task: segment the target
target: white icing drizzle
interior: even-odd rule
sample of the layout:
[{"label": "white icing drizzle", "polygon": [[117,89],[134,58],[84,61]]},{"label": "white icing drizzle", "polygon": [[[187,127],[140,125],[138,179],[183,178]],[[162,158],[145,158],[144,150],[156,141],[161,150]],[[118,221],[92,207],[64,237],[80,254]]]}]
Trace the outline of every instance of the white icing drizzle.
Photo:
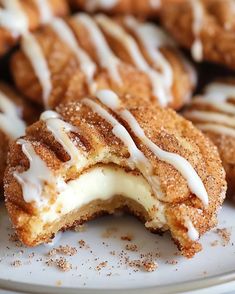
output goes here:
[{"label": "white icing drizzle", "polygon": [[196,229],[191,220],[187,217],[185,220],[185,225],[188,231],[187,234],[188,232],[188,237],[193,241],[197,241],[199,238],[199,233]]},{"label": "white icing drizzle", "polygon": [[154,154],[157,158],[173,166],[177,169],[186,180],[191,191],[193,193],[200,199],[205,206],[209,205],[208,204],[208,195],[204,185],[201,179],[195,170],[192,166],[186,159],[181,156],[177,154],[165,151],[160,148],[149,139],[145,134],[143,130],[138,123],[132,114],[127,110],[120,107],[121,103],[119,99],[115,93],[109,90],[101,90],[97,92],[97,98],[106,106],[111,109],[115,112],[128,123],[132,130],[135,134]]},{"label": "white icing drizzle", "polygon": [[55,139],[61,144],[65,151],[69,154],[70,158],[71,159],[65,163],[70,166],[72,165],[76,165],[76,161],[77,163],[81,157],[81,155],[74,143],[68,135],[69,132],[78,132],[78,129],[70,124],[60,119],[60,118],[59,114],[54,111],[47,111],[43,112],[40,118],[42,120],[46,123],[48,130],[51,131]]},{"label": "white icing drizzle", "polygon": [[87,29],[89,33],[89,37],[92,41],[95,47],[97,56],[98,58],[99,65],[107,70],[113,80],[114,81],[120,85],[122,82],[121,76],[120,76],[118,68],[120,61],[113,53],[109,47],[101,31],[97,25],[93,20],[91,17],[86,14],[82,13],[76,15],[74,19],[76,20],[80,23]]},{"label": "white icing drizzle", "polygon": [[188,112],[187,111],[186,115],[189,119],[198,120],[204,122],[208,122],[218,124],[223,124],[227,126],[235,128],[235,117],[232,117],[225,114],[217,113],[208,111],[194,110],[193,110]]},{"label": "white icing drizzle", "polygon": [[159,49],[162,47],[170,45],[170,46],[174,46],[172,39],[161,29],[154,25],[150,23],[143,23],[139,21],[135,18],[131,16],[126,16],[124,19],[125,25],[134,32],[137,37],[144,47],[148,55],[156,66],[161,68],[163,80],[163,82],[169,89],[173,83],[173,71],[171,66],[167,59],[161,52]]},{"label": "white icing drizzle", "polygon": [[131,136],[123,125],[122,125],[107,111],[100,105],[92,100],[90,99],[86,98],[81,101],[88,106],[95,112],[112,125],[113,129],[112,130],[113,134],[122,141],[125,146],[127,146],[130,155],[129,164],[131,168],[137,167],[142,173],[148,181],[152,188],[154,194],[158,196],[163,195],[159,187],[158,179],[153,175],[152,170],[152,165],[142,152],[138,149],[134,141]]},{"label": "white icing drizzle", "polygon": [[223,102],[227,100],[228,99],[235,99],[235,85],[226,84],[218,82],[215,82],[210,84],[205,88],[205,92],[204,96],[206,100],[210,100],[218,102]]},{"label": "white icing drizzle", "polygon": [[11,31],[14,36],[17,37],[21,34],[23,34],[28,31],[29,27],[28,18],[23,9],[21,5],[19,0],[1,0],[2,5],[3,3],[4,9],[0,8],[0,26],[1,26]]},{"label": "white icing drizzle", "polygon": [[21,186],[23,194],[24,201],[28,203],[33,202],[39,207],[47,202],[47,199],[41,197],[42,193],[42,188],[49,180],[51,185],[55,180],[54,176],[48,167],[38,154],[37,155],[32,144],[24,139],[20,139],[16,142],[21,145],[23,153],[25,154],[29,161],[30,165],[28,169],[22,173],[14,172],[14,176]]},{"label": "white icing drizzle", "polygon": [[8,136],[12,139],[15,139],[23,135],[24,135],[26,126],[25,122],[21,119],[19,111],[14,103],[4,93],[0,91],[0,112],[1,110],[0,117],[0,129]]},{"label": "white icing drizzle", "polygon": [[120,42],[121,42],[131,57],[136,67],[141,70],[147,74],[151,82],[153,91],[155,97],[157,97],[159,101],[162,106],[166,106],[168,104],[170,97],[169,92],[165,90],[163,79],[161,74],[149,66],[149,65],[142,54],[134,38],[129,34],[117,23],[110,18],[104,15],[99,15],[95,17],[97,22],[102,28],[105,31]]},{"label": "white icing drizzle", "polygon": [[162,4],[162,0],[149,0],[149,5],[150,3],[151,8],[155,9],[159,9],[160,8]]},{"label": "white icing drizzle", "polygon": [[42,87],[44,105],[47,109],[49,107],[48,103],[48,99],[52,89],[51,78],[51,74],[46,60],[40,45],[34,35],[28,33],[23,36],[21,43],[22,49],[24,53],[30,61],[36,75],[39,80]]},{"label": "white icing drizzle", "polygon": [[53,17],[53,13],[52,8],[49,3],[49,0],[34,0],[35,4],[36,4],[40,14],[40,21],[42,24],[46,24],[46,23],[50,22]]},{"label": "white icing drizzle", "polygon": [[[196,122],[196,126],[203,131],[209,131],[234,137],[235,135],[235,104],[229,102],[228,100],[235,100],[235,87],[234,85],[219,83],[221,82],[215,82],[210,84],[206,87],[203,95],[198,97],[194,99],[192,103],[196,107],[192,110],[184,112],[186,117],[192,120],[200,121],[200,123]],[[216,110],[208,111],[197,109],[197,105],[211,106]]]},{"label": "white icing drizzle", "polygon": [[203,46],[202,42],[200,38],[200,35],[203,23],[204,12],[201,0],[190,0],[193,16],[193,21],[192,28],[195,39],[192,46],[191,51],[194,60],[199,62],[202,61],[203,57]]},{"label": "white icing drizzle", "polygon": [[92,12],[98,9],[108,10],[113,8],[118,4],[119,0],[85,0],[85,7],[88,11]]},{"label": "white icing drizzle", "polygon": [[235,129],[231,128],[221,125],[206,123],[205,124],[195,123],[196,127],[203,131],[207,131],[215,133],[218,133],[224,135],[230,136],[235,138]]},{"label": "white icing drizzle", "polygon": [[230,114],[235,115],[235,105],[231,104],[232,103],[222,102],[217,102],[215,98],[213,102],[212,99],[208,99],[205,97],[202,98],[196,98],[193,100],[193,104],[197,104],[198,103],[202,105],[209,105],[218,110],[222,112]]},{"label": "white icing drizzle", "polygon": [[113,8],[118,4],[119,0],[85,0],[85,7],[88,11],[92,12],[98,9],[108,10]]},{"label": "white icing drizzle", "polygon": [[89,56],[78,44],[73,32],[69,26],[64,20],[57,18],[55,18],[51,24],[51,25],[53,29],[62,41],[63,41],[69,46],[76,56],[80,64],[81,69],[84,74],[86,77],[87,83],[91,91],[92,92],[93,92],[92,88],[92,84],[94,79],[94,75],[96,71],[96,67],[95,63],[91,60]]}]

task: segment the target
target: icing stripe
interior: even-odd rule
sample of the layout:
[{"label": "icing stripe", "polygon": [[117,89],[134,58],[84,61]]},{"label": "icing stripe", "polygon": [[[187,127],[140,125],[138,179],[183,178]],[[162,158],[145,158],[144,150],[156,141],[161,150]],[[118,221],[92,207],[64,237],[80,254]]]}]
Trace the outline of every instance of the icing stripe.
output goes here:
[{"label": "icing stripe", "polygon": [[235,115],[235,105],[226,102],[222,102],[212,101],[208,99],[207,100],[205,96],[204,98],[195,98],[192,103],[194,105],[198,105],[196,104],[203,105],[207,106],[205,105],[211,106],[219,111],[230,114]]},{"label": "icing stripe", "polygon": [[19,36],[21,34],[26,33],[29,29],[29,27],[28,18],[23,9],[21,5],[19,0],[1,0],[1,2],[5,8],[6,9],[0,9],[0,26],[1,26],[11,31],[15,37]]},{"label": "icing stripe", "polygon": [[204,185],[201,179],[190,163],[186,159],[181,156],[177,154],[165,151],[160,148],[149,139],[145,134],[143,130],[138,123],[132,114],[127,110],[122,110],[120,107],[120,101],[116,94],[111,91],[107,90],[102,90],[97,92],[97,97],[103,104],[111,109],[115,112],[128,123],[132,130],[139,139],[154,153],[156,157],[165,162],[173,166],[177,169],[186,180],[191,191],[193,193],[202,201],[205,206],[208,205],[208,195]]},{"label": "icing stripe", "polygon": [[104,15],[99,15],[95,17],[95,18],[98,23],[102,28],[102,29],[120,42],[121,42],[130,55],[132,60],[137,68],[141,70],[147,74],[151,82],[154,95],[158,98],[161,105],[166,106],[169,101],[170,96],[168,92],[167,94],[164,85],[162,75],[150,67],[141,52],[134,38],[130,34],[126,33],[124,29],[117,23]]},{"label": "icing stripe", "polygon": [[216,82],[209,84],[205,89],[205,94],[202,96],[204,96],[206,100],[210,100],[214,101],[223,102],[229,98],[231,99],[235,99],[235,85],[225,84],[217,82]]},{"label": "icing stripe", "polygon": [[231,128],[221,125],[207,123],[205,124],[201,124],[195,123],[196,127],[203,131],[207,131],[216,133],[233,137],[235,138],[235,129]]},{"label": "icing stripe", "polygon": [[191,240],[193,241],[197,241],[199,238],[199,233],[195,228],[192,222],[189,218],[186,217],[185,221],[185,225],[188,231],[188,235]]},{"label": "icing stripe", "polygon": [[96,11],[94,10],[101,9],[106,10],[113,9],[119,2],[119,0],[85,0],[85,9],[86,9],[91,12]]},{"label": "icing stripe", "polygon": [[31,143],[23,139],[20,139],[16,142],[22,146],[22,150],[26,157],[28,158],[30,165],[28,169],[22,173],[14,172],[14,176],[19,183],[20,183],[22,188],[23,196],[25,202],[29,203],[34,201],[38,207],[39,206],[44,205],[50,199],[43,198],[41,197],[42,193],[42,188],[50,179],[50,184],[54,182],[54,177],[52,173],[46,164],[39,155],[37,155]]},{"label": "icing stripe", "polygon": [[200,33],[202,28],[203,22],[204,12],[202,4],[200,0],[190,0],[193,16],[193,23],[192,28],[195,39],[192,46],[191,51],[192,57],[193,55],[194,60],[199,62],[202,61],[203,57],[203,46],[202,42],[200,38]]},{"label": "icing stripe", "polygon": [[0,129],[8,136],[13,140],[23,135],[24,135],[25,131],[26,124],[25,123],[20,117],[20,115],[16,105],[2,92],[0,90],[0,111],[1,109],[0,118]]},{"label": "icing stripe", "polygon": [[103,107],[92,100],[87,98],[86,98],[81,101],[95,112],[112,125],[113,129],[112,131],[114,135],[122,141],[125,146],[127,146],[130,155],[129,164],[131,168],[137,167],[142,173],[145,177],[151,186],[154,194],[157,196],[163,195],[159,187],[158,179],[153,175],[152,170],[152,165],[142,152],[138,149],[134,141],[131,136],[128,132],[123,125],[122,125],[107,111]]},{"label": "icing stripe", "polygon": [[186,115],[189,119],[198,120],[204,122],[209,122],[217,124],[221,124],[232,127],[235,127],[235,117],[232,117],[225,114],[218,113],[206,111],[192,110],[194,111],[187,112]]},{"label": "icing stripe", "polygon": [[56,19],[55,18],[51,24],[51,25],[53,29],[62,41],[67,44],[70,48],[75,54],[80,64],[81,69],[84,74],[86,77],[88,86],[89,86],[91,91],[93,92],[92,87],[94,76],[96,70],[96,66],[94,62],[93,62],[85,51],[79,46],[77,41],[73,33],[73,32],[69,26],[64,20],[57,18]]},{"label": "icing stripe", "polygon": [[120,85],[122,82],[121,76],[120,76],[118,68],[120,61],[113,53],[109,47],[101,31],[91,17],[86,14],[82,13],[76,15],[74,19],[83,25],[89,33],[89,37],[94,45],[98,59],[99,65],[107,70],[113,80],[114,81]]},{"label": "icing stripe", "polygon": [[149,0],[149,5],[150,3],[151,8],[155,9],[159,9],[160,8],[162,4],[162,0]]},{"label": "icing stripe", "polygon": [[174,43],[170,37],[161,29],[154,25],[150,23],[142,23],[135,18],[131,16],[125,16],[124,21],[125,25],[136,35],[138,39],[144,47],[148,55],[151,59],[154,64],[161,69],[164,83],[167,87],[171,87],[173,83],[173,71],[171,65],[159,49],[164,46],[169,46],[167,45],[173,46]]},{"label": "icing stripe", "polygon": [[36,4],[40,14],[40,22],[43,24],[45,24],[49,22],[53,17],[52,7],[50,6],[49,1],[50,0],[34,0]]},{"label": "icing stripe", "polygon": [[75,145],[70,138],[67,133],[71,132],[75,132],[78,133],[78,129],[73,126],[70,124],[61,120],[59,114],[53,111],[47,111],[43,112],[40,118],[42,120],[46,123],[48,130],[52,132],[53,135],[57,142],[59,142],[70,157],[70,160],[65,163],[68,165],[74,165],[81,160],[81,154],[78,149]]},{"label": "icing stripe", "polygon": [[[185,117],[186,117],[193,121],[196,121],[196,126],[203,131],[207,131],[229,136],[235,137],[235,104],[230,102],[230,100],[234,101],[235,97],[235,86],[230,84],[224,84],[219,82],[215,82],[210,84],[206,87],[203,95],[195,98],[192,103],[193,109],[185,112]],[[199,105],[204,106],[210,106],[215,109],[213,111],[209,110],[209,111],[197,109]],[[200,123],[197,122],[200,121]]]},{"label": "icing stripe", "polygon": [[48,99],[52,89],[51,78],[51,74],[46,60],[40,45],[37,40],[32,34],[28,33],[29,34],[24,34],[21,43],[22,50],[29,60],[40,83],[42,88],[42,94],[45,108],[49,107],[48,103]]}]

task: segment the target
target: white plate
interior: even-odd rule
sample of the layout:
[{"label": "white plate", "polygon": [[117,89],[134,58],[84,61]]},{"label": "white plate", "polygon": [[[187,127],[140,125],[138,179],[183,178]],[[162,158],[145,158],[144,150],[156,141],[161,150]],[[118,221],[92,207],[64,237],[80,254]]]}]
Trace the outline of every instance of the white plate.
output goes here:
[{"label": "white plate", "polygon": [[[188,260],[180,256],[176,256],[177,249],[167,233],[163,237],[149,233],[134,217],[126,216],[104,217],[89,223],[84,232],[64,232],[54,246],[65,245],[75,246],[78,250],[76,255],[65,258],[73,264],[73,269],[67,272],[62,272],[55,266],[48,267],[45,263],[48,251],[52,248],[44,245],[34,248],[17,247],[8,237],[12,233],[5,209],[0,207],[0,288],[18,291],[38,293],[79,293],[90,293],[96,289],[95,293],[102,293],[106,290],[110,293],[118,293],[122,290],[129,293],[138,293],[137,289],[146,293],[170,293],[182,291],[188,291],[226,284],[230,286],[228,287],[223,286],[222,289],[232,289],[231,283],[235,281],[235,245],[235,208],[230,204],[225,204],[219,216],[219,228],[226,228],[231,231],[230,243],[223,247],[220,238],[215,232],[210,232],[201,238],[204,249],[192,259]],[[141,253],[145,254],[149,252],[161,254],[157,259],[158,269],[151,273],[141,269],[137,271],[124,263],[120,264],[120,254],[123,249],[124,256],[129,256],[130,260],[138,259]],[[134,236],[132,242],[138,246],[138,252],[132,252],[125,249],[126,244],[131,242],[121,240],[120,237],[130,233]],[[90,248],[79,248],[78,242],[82,238]],[[107,261],[107,266],[97,272],[96,268],[102,261]],[[15,268],[12,263],[19,259],[23,264]],[[111,228],[110,238],[104,238],[104,233]],[[216,247],[210,244],[216,240],[220,243]],[[32,252],[36,253],[33,258],[27,258]],[[177,264],[169,264],[173,261],[177,261]],[[109,253],[114,250],[115,256]]]}]

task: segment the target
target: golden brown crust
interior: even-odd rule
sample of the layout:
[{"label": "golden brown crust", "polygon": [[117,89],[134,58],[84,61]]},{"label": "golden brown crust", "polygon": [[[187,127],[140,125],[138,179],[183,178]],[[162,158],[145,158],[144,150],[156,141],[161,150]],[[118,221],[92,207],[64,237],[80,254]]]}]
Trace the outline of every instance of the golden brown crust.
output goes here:
[{"label": "golden brown crust", "polygon": [[[184,223],[184,216],[190,217],[194,225],[201,235],[216,224],[216,214],[224,199],[225,189],[224,171],[216,149],[212,143],[206,138],[189,122],[177,115],[174,111],[158,108],[152,109],[148,103],[144,103],[137,99],[122,97],[122,101],[137,120],[149,138],[163,150],[176,153],[187,159],[195,169],[202,180],[209,195],[209,205],[206,209],[201,201],[189,191],[186,180],[182,176],[174,167],[157,159],[153,154],[132,132],[129,125],[118,116],[116,116],[131,134],[137,146],[150,161],[153,167],[155,175],[159,178],[163,196],[158,196],[160,200],[165,206],[167,225],[171,231],[173,237],[185,256],[191,257],[201,248],[198,243],[189,239]],[[79,128],[79,133],[70,133],[70,137],[79,149],[87,152],[86,169],[97,164],[107,164],[114,163],[129,170],[128,163],[128,148],[112,132],[112,126],[83,103],[77,101],[60,105],[57,110],[64,120]],[[29,168],[29,162],[21,150],[21,146],[14,143],[11,148],[5,180],[6,205],[14,226],[20,238],[26,245],[33,246],[46,240],[44,239],[37,240],[38,235],[34,237],[30,227],[37,219],[38,215],[35,206],[23,200],[21,187],[13,175],[15,171],[22,172]],[[62,162],[69,160],[69,156],[48,130],[44,122],[39,121],[27,129],[26,140],[31,142],[36,152],[46,163],[54,173],[58,173],[69,180],[78,178],[84,170],[66,169]],[[96,161],[99,153],[99,162]],[[103,107],[110,112],[104,105]]]},{"label": "golden brown crust", "polygon": [[[34,1],[32,0],[21,0],[19,1],[22,6],[23,11],[24,11],[28,18],[29,26],[30,31],[34,31],[35,29],[39,28],[41,24],[39,12],[37,7]],[[19,37],[15,37],[9,30],[5,28],[0,26],[0,56],[4,55],[8,50],[18,43],[19,39]],[[60,17],[67,15],[69,11],[67,3],[65,0],[48,0],[54,15]]]},{"label": "golden brown crust", "polygon": [[[232,9],[233,0],[201,0],[203,7],[203,12],[201,24],[202,24],[202,28],[200,31],[199,36],[202,43],[203,51],[203,60],[209,61],[224,65],[232,69],[235,69],[235,42],[234,31],[235,27],[234,20],[234,9]],[[180,44],[186,48],[190,49],[195,39],[193,31],[193,23],[194,19],[191,5],[189,0],[181,0],[177,1],[171,0],[167,0],[163,2],[161,14],[161,19],[162,23],[165,27]]]},{"label": "golden brown crust", "polygon": [[[159,0],[155,0],[151,1],[147,0],[117,0],[117,2],[114,6],[107,9],[106,10],[104,6],[102,9],[102,5],[97,5],[97,7],[93,5],[89,5],[88,1],[86,0],[69,0],[72,6],[76,9],[82,9],[88,12],[104,12],[108,14],[114,15],[115,14],[130,14],[138,16],[143,18],[150,17],[156,17],[159,13],[161,7],[160,2]],[[89,1],[95,3],[94,2],[96,1]]]},{"label": "golden brown crust", "polygon": [[[71,50],[58,36],[49,26],[46,26],[34,34],[42,49],[51,73],[52,91],[49,97],[49,106],[53,108],[64,100],[64,94],[71,88],[70,81],[73,85],[75,79],[80,86],[77,96],[83,96],[89,93],[85,77],[80,67],[79,62]],[[129,58],[122,58],[120,50],[116,46],[114,42],[109,42],[109,45],[119,58],[120,63],[118,67],[119,73],[123,82],[121,86],[112,80],[106,69],[100,66],[94,44],[86,28],[72,17],[67,21],[74,32],[79,45],[83,48],[97,65],[97,69],[94,80],[98,89],[109,87],[121,95],[128,93],[133,96],[139,96],[147,100],[154,101],[152,85],[148,75],[135,67]],[[166,46],[161,49],[163,54],[168,60],[173,70],[172,100],[169,105],[173,108],[177,109],[181,108],[188,99],[194,88],[194,81],[192,80],[191,73],[182,57],[180,57],[177,49],[171,46]],[[39,82],[29,61],[20,49],[13,56],[11,60],[11,71],[17,88],[26,96],[36,102],[42,105],[42,89]]]}]

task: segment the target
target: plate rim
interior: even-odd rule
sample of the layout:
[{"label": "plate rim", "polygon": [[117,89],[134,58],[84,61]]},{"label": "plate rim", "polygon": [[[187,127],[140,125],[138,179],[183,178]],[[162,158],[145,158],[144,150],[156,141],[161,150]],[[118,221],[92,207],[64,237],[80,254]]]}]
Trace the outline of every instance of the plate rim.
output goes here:
[{"label": "plate rim", "polygon": [[235,271],[230,271],[223,274],[220,274],[209,277],[201,278],[184,282],[175,283],[158,286],[145,287],[133,288],[124,288],[120,289],[112,288],[87,288],[75,287],[77,288],[58,286],[51,286],[21,282],[13,281],[9,279],[0,279],[0,289],[4,290],[13,291],[20,293],[43,294],[43,293],[50,294],[73,294],[78,293],[82,294],[95,293],[97,294],[102,293],[116,294],[117,293],[140,293],[144,290],[146,294],[156,293],[160,294],[167,293],[169,294],[174,293],[186,292],[190,291],[201,290],[212,287],[219,286],[235,282]]}]

